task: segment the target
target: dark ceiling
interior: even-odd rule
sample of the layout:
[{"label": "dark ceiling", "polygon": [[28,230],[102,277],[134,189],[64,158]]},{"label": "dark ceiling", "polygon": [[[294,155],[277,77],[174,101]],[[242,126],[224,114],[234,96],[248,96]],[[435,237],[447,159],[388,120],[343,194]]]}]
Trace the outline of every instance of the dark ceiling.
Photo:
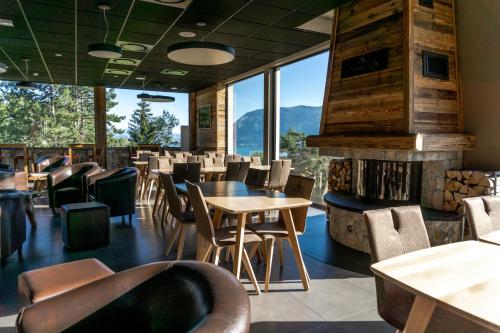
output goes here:
[{"label": "dark ceiling", "polygon": [[[39,74],[31,80],[39,82],[73,84],[89,86],[103,84],[108,87],[139,88],[142,83],[134,78],[140,75],[147,76],[147,88],[169,91],[172,86],[184,92],[195,91],[316,45],[329,39],[329,35],[298,30],[296,27],[334,8],[339,0],[193,0],[185,10],[159,4],[160,0],[107,0],[112,9],[107,14],[109,25],[108,41],[115,42],[120,41],[152,45],[150,52],[136,52],[124,51],[123,58],[141,60],[140,64],[136,66],[113,64],[104,59],[95,58],[87,55],[87,44],[103,40],[105,28],[102,12],[97,9],[98,0],[0,0],[0,19],[11,19],[14,24],[14,28],[0,26],[0,61],[10,66],[6,74],[0,74],[0,80],[22,80],[23,76],[15,65],[24,73],[24,66],[20,58],[26,57],[30,59],[30,72]],[[201,39],[229,44],[236,49],[236,58],[232,63],[218,66],[188,66],[172,62],[166,56],[166,49],[170,44],[183,41]],[[162,74],[163,69],[185,70],[189,72],[184,76],[177,76]],[[183,38],[178,35],[182,31],[196,32],[197,36],[193,38]],[[128,75],[107,73],[115,69],[131,71]],[[196,26],[195,22],[201,19],[208,24],[202,28]],[[75,46],[78,54],[75,60]]]}]

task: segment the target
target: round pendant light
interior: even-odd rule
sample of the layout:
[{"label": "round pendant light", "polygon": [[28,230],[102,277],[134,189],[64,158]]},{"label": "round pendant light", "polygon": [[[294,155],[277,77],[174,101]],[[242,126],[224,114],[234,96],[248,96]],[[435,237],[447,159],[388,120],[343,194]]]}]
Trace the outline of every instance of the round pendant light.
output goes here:
[{"label": "round pendant light", "polygon": [[110,10],[110,6],[105,4],[101,4],[97,7],[103,11],[104,20],[106,25],[106,31],[103,43],[93,43],[88,45],[88,54],[94,57],[100,58],[111,59],[118,58],[122,57],[122,49],[114,44],[106,43],[109,28],[107,19],[106,15],[106,11]]},{"label": "round pendant light", "polygon": [[33,83],[29,81],[21,81],[16,83],[16,87],[19,89],[32,90],[37,89],[36,85]]},{"label": "round pendant light", "polygon": [[235,56],[235,49],[227,45],[218,43],[201,41],[194,41],[192,42],[184,42],[171,45],[167,48],[167,57],[173,61],[184,64],[202,66],[209,66],[225,64],[234,60]]},{"label": "round pendant light", "polygon": [[7,72],[8,68],[9,67],[5,64],[4,63],[0,62],[0,74],[2,74],[6,72]]},{"label": "round pendant light", "polygon": [[88,54],[94,57],[101,58],[105,58],[110,59],[119,58],[122,56],[122,52],[121,48],[115,45],[107,43],[94,43],[88,45]]}]

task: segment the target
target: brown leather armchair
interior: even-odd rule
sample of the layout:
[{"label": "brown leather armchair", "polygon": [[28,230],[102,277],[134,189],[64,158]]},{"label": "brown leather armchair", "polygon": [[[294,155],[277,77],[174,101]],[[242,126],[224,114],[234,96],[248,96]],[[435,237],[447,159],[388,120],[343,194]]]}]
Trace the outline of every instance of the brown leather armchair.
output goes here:
[{"label": "brown leather armchair", "polygon": [[51,172],[63,166],[69,165],[69,158],[66,156],[53,156],[55,157],[50,157],[46,158],[46,157],[38,159],[35,163],[35,171],[38,172]]},{"label": "brown leather armchair", "polygon": [[118,168],[91,175],[85,175],[84,177],[87,188],[88,196],[88,201],[97,201],[106,204],[110,209],[110,217],[129,215],[129,224],[131,224],[132,216],[135,212],[136,194],[136,188],[138,172],[136,168],[128,167],[123,168]]},{"label": "brown leather armchair", "polygon": [[250,316],[250,307],[248,295],[239,281],[228,271],[210,264],[197,262],[184,261],[182,262],[159,262],[141,266],[110,275],[35,303],[22,309],[17,320],[17,330],[21,333],[70,332],[210,332],[249,332]]},{"label": "brown leather armchair", "polygon": [[96,162],[87,162],[85,163],[75,164],[61,167],[56,170],[49,173],[47,180],[48,184],[47,188],[48,190],[49,206],[55,214],[55,208],[58,208],[64,204],[80,202],[86,201],[86,191],[87,187],[83,185],[83,177],[98,173],[101,169]]}]

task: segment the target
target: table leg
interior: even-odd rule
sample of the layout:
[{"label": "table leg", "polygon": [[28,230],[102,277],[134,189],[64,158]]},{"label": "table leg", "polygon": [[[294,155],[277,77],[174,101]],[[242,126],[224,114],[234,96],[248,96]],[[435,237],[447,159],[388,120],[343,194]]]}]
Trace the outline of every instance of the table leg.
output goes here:
[{"label": "table leg", "polygon": [[403,333],[421,333],[425,331],[434,311],[436,304],[435,302],[429,299],[422,296],[417,295],[414,302],[405,326]]},{"label": "table leg", "polygon": [[310,290],[310,282],[308,276],[307,270],[304,263],[300,248],[298,241],[296,232],[293,220],[290,209],[282,209],[281,211],[288,234],[288,238],[293,252],[297,267],[299,271],[303,285],[305,290]]},{"label": "table leg", "polygon": [[234,257],[233,272],[237,279],[241,278],[240,277],[241,265],[241,261],[243,249],[243,244],[245,228],[246,218],[247,213],[238,214],[237,227],[236,241],[235,246]]}]

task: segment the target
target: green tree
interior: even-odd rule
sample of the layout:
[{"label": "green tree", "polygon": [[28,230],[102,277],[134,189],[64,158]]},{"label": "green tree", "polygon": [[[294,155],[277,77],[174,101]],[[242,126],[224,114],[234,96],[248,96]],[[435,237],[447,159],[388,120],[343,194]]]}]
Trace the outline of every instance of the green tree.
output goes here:
[{"label": "green tree", "polygon": [[153,117],[149,103],[141,100],[141,101],[137,103],[138,107],[133,113],[129,122],[128,129],[129,136],[131,141],[136,144],[151,144],[156,143],[157,135],[157,126],[155,117]]},{"label": "green tree", "polygon": [[154,143],[159,143],[161,146],[166,147],[171,146],[173,142],[173,136],[172,129],[179,125],[179,121],[174,115],[167,111],[163,110],[162,116],[155,117],[156,133],[156,142]]}]

